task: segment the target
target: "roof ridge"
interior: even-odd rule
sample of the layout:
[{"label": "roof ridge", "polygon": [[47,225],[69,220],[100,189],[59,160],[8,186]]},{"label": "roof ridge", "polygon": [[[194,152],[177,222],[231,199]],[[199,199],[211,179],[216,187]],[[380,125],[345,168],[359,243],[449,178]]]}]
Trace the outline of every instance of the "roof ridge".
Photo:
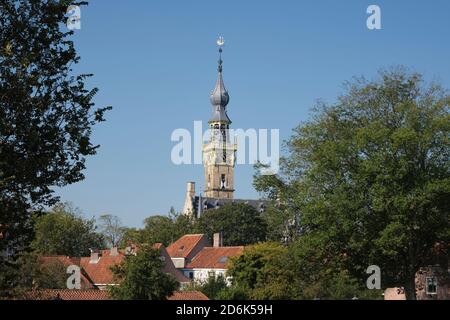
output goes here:
[{"label": "roof ridge", "polygon": [[228,248],[245,248],[245,246],[222,246],[218,247],[210,246],[206,246],[202,249],[213,249]]}]

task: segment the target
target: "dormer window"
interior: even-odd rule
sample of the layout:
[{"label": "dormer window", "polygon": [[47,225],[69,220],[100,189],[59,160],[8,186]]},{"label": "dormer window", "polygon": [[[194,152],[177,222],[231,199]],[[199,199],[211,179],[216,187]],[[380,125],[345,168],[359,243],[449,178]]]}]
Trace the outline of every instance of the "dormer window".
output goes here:
[{"label": "dormer window", "polygon": [[228,257],[226,256],[221,257],[218,261],[220,263],[226,263],[228,261]]}]

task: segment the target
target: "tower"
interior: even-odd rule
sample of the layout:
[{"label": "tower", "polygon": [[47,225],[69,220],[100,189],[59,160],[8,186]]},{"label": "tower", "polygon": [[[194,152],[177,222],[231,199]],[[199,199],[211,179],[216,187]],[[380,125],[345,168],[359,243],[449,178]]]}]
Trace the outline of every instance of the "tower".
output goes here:
[{"label": "tower", "polygon": [[229,132],[231,121],[228,116],[226,108],[229,102],[229,96],[223,82],[222,73],[222,47],[224,42],[221,36],[217,42],[219,48],[218,77],[215,86],[210,96],[210,101],[212,105],[212,115],[208,122],[210,133],[209,141],[203,145],[203,161],[205,173],[205,197],[223,199],[233,199],[234,189],[234,168],[237,148],[235,142],[231,143]]}]

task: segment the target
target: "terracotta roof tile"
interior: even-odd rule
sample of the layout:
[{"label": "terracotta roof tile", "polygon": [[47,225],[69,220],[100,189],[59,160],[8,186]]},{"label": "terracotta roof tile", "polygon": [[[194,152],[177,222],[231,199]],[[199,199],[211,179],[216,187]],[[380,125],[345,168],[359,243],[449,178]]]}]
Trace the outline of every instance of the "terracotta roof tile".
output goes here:
[{"label": "terracotta roof tile", "polygon": [[168,300],[209,300],[209,299],[206,295],[199,291],[175,291],[172,296],[168,296]]},{"label": "terracotta roof tile", "polygon": [[96,263],[90,263],[90,257],[82,257],[80,265],[84,270],[92,281],[97,285],[109,284],[113,284],[113,275],[111,269],[114,266],[120,264],[123,260],[125,256],[122,254],[115,256],[101,256]]},{"label": "terracotta roof tile", "polygon": [[24,296],[24,300],[109,300],[108,291],[92,289],[93,290],[80,290],[58,289],[46,289],[44,290],[35,290],[27,292]]},{"label": "terracotta roof tile", "polygon": [[81,288],[84,289],[90,289],[95,288],[94,282],[92,280],[86,272],[84,272],[83,268],[81,265],[81,258],[70,257],[66,256],[42,256],[38,258],[40,259],[39,260],[42,265],[46,265],[50,264],[55,261],[61,262],[63,266],[67,267],[71,265],[76,265],[80,267],[81,269]]},{"label": "terracotta roof tile", "polygon": [[183,236],[179,239],[170,245],[167,249],[167,251],[172,258],[189,258],[196,254],[200,249],[207,245],[207,239],[206,235],[202,234],[189,234]]},{"label": "terracotta roof tile", "polygon": [[242,246],[238,246],[234,247],[206,247],[201,250],[186,266],[186,268],[209,268],[226,269],[229,258],[241,255],[243,253],[244,247]]},{"label": "terracotta roof tile", "polygon": [[176,269],[165,247],[161,244],[155,244],[154,247],[159,249],[161,253],[161,256],[165,258],[164,259],[165,264],[163,268],[163,272],[171,274],[181,283],[185,283],[190,282],[189,278],[186,277],[180,270]]},{"label": "terracotta roof tile", "polygon": [[[33,290],[28,292],[24,295],[23,299],[28,300],[110,300],[109,296],[108,291],[104,290],[98,290],[94,289],[90,290],[80,290],[58,289],[46,289],[44,290]],[[202,293],[198,291],[175,291],[172,295],[168,297],[168,300],[209,300],[207,296]]]},{"label": "terracotta roof tile", "polygon": [[[41,257],[42,263],[48,263],[55,260],[59,261],[66,266],[74,264],[80,266],[82,269],[82,289],[92,288],[96,285],[103,285],[114,284],[113,274],[110,268],[121,263],[125,257],[125,250],[120,250],[118,255],[112,257],[109,250],[102,250],[98,260],[96,263],[91,263],[91,257],[86,257],[76,258],[64,256],[47,256]],[[164,263],[163,272],[170,273],[180,282],[189,282],[189,279],[183,275],[181,271],[175,268],[172,261],[165,248],[162,244],[156,244],[152,247],[159,250],[164,258]]]}]

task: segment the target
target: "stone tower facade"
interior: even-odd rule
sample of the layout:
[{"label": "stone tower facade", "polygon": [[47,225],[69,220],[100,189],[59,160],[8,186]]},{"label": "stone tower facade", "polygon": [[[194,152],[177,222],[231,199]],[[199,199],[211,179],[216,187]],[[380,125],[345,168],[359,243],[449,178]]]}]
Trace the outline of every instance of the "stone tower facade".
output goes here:
[{"label": "stone tower facade", "polygon": [[213,109],[212,115],[209,121],[210,138],[208,142],[203,145],[203,160],[205,175],[205,187],[204,196],[209,198],[226,199],[233,199],[234,193],[234,169],[236,158],[237,145],[230,140],[229,132],[231,121],[228,116],[226,108],[229,101],[229,96],[223,82],[222,73],[222,60],[221,58],[222,48],[219,48],[220,56],[218,68],[218,76],[216,84],[210,96],[210,100]]}]

